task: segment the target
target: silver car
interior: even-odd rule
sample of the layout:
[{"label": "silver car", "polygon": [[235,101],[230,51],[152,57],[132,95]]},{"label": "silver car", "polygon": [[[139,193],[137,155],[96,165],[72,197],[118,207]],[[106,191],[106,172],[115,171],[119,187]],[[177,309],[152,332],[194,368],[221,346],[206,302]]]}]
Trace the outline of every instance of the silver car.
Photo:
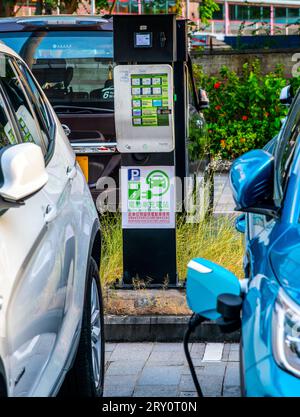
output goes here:
[{"label": "silver car", "polygon": [[46,97],[22,59],[12,50],[0,43],[0,354],[0,396],[54,396],[58,394],[74,396],[101,396],[103,391],[104,359],[103,313],[99,273],[101,237],[97,213],[83,174],[76,161],[63,129]]}]

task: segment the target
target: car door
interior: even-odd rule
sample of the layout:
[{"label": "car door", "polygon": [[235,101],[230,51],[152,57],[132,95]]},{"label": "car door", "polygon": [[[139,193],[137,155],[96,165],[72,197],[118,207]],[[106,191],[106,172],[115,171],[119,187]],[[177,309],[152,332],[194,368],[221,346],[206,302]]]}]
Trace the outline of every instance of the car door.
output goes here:
[{"label": "car door", "polygon": [[288,122],[278,140],[274,155],[275,161],[274,186],[274,198],[279,209],[277,218],[254,213],[247,215],[246,256],[247,260],[245,274],[250,279],[248,293],[243,308],[243,340],[247,340],[247,367],[251,366],[270,353],[270,336],[265,330],[269,328],[266,324],[270,319],[271,309],[278,290],[278,276],[275,276],[274,271],[280,271],[283,267],[278,265],[278,258],[282,261],[291,249],[290,245],[295,245],[295,234],[290,236],[290,243],[284,237],[293,227],[293,217],[295,213],[297,189],[293,189],[294,183],[290,181],[291,170],[295,158],[298,154],[296,149],[299,144],[300,120],[300,100],[297,100],[291,110]]},{"label": "car door", "polygon": [[61,243],[64,231],[60,229],[57,219],[68,181],[65,165],[70,161],[62,161],[59,147],[55,140],[55,129],[49,129],[39,109],[33,92],[29,87],[19,68],[15,57],[6,56],[4,75],[1,79],[3,91],[15,115],[15,122],[18,127],[20,139],[24,142],[31,141],[41,146],[45,158],[49,180],[45,188],[29,199],[20,209],[7,211],[0,220],[11,238],[4,244],[8,256],[6,260],[12,281],[6,313],[7,358],[9,365],[10,394],[16,396],[28,396],[33,391],[54,348],[62,322],[65,303],[65,284],[63,280],[63,247]]},{"label": "car door", "polygon": [[[86,258],[90,239],[90,235],[86,227],[89,222],[90,215],[95,213],[94,205],[90,198],[83,176],[77,174],[80,170],[76,164],[75,155],[63,130],[48,102],[40,88],[23,62],[17,62],[25,83],[29,86],[28,90],[33,92],[32,99],[33,105],[40,117],[40,126],[43,126],[44,132],[48,131],[48,138],[51,133],[55,135],[55,147],[47,165],[49,180],[43,190],[49,201],[46,211],[46,221],[48,229],[48,243],[51,243],[51,255],[54,259],[59,251],[61,263],[60,275],[53,283],[55,290],[55,298],[57,309],[62,316],[59,325],[57,342],[44,374],[35,388],[37,395],[43,395],[54,388],[52,384],[57,384],[56,378],[62,373],[65,366],[65,360],[71,356],[70,348],[74,349],[73,345],[80,327],[82,313],[81,309],[84,294],[86,270]],[[53,121],[55,126],[55,132],[53,132]],[[91,213],[90,209],[91,205],[93,209]],[[49,380],[49,374],[53,380]]]}]

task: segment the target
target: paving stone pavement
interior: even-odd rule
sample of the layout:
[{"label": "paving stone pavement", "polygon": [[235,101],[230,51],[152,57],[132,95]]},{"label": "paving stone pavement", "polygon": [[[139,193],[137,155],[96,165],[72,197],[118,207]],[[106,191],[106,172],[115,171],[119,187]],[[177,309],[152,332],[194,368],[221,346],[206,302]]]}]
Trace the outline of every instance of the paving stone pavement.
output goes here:
[{"label": "paving stone pavement", "polygon": [[220,173],[215,173],[214,182],[214,214],[231,214],[235,213],[234,208],[235,206],[230,186],[229,175]]},{"label": "paving stone pavement", "polygon": [[[106,368],[104,396],[108,397],[112,396],[125,397],[193,397],[197,395],[184,354],[182,343],[106,343]],[[218,396],[235,397],[240,396],[239,363],[239,345],[226,343],[190,343],[190,351],[204,395],[214,397]],[[202,360],[206,358],[210,360]]]}]

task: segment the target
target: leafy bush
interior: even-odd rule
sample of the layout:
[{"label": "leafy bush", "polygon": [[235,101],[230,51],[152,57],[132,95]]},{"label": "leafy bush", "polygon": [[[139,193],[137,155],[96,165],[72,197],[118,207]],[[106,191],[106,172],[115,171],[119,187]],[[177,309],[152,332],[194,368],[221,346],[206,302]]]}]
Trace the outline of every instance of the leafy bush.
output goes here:
[{"label": "leafy bush", "polygon": [[[281,119],[287,115],[287,108],[279,103],[280,90],[288,83],[283,74],[283,68],[279,66],[271,73],[263,75],[261,70],[259,61],[255,60],[252,64],[244,63],[241,76],[224,66],[220,70],[219,77],[205,75],[200,65],[195,65],[196,80],[199,86],[207,90],[210,101],[210,108],[204,111],[207,123],[210,151],[212,155],[230,160],[254,148],[261,148],[278,133],[281,125]],[[193,156],[202,154],[202,143],[197,143],[193,136],[191,145]],[[300,85],[300,77],[291,80],[295,89]]]}]

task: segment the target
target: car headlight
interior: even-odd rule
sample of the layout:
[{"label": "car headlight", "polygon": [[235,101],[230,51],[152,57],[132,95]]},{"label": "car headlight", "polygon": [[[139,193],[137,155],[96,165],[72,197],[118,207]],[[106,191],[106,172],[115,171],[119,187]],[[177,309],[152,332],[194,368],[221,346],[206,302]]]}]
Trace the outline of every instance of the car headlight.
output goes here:
[{"label": "car headlight", "polygon": [[279,366],[298,377],[300,377],[300,306],[298,305],[287,296],[283,290],[280,290],[275,303],[272,320],[272,342],[274,357]]}]

